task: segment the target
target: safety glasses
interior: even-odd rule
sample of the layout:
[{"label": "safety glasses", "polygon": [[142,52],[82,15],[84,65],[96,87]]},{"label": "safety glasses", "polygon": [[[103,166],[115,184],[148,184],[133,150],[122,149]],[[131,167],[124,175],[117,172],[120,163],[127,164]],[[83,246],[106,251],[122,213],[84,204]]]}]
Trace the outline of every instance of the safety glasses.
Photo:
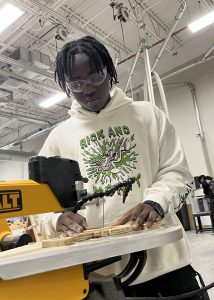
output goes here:
[{"label": "safety glasses", "polygon": [[107,72],[106,68],[103,68],[103,70],[99,72],[95,73],[90,76],[85,80],[81,80],[73,81],[66,82],[67,87],[73,92],[82,92],[85,86],[87,85],[98,86],[105,80],[107,73]]}]

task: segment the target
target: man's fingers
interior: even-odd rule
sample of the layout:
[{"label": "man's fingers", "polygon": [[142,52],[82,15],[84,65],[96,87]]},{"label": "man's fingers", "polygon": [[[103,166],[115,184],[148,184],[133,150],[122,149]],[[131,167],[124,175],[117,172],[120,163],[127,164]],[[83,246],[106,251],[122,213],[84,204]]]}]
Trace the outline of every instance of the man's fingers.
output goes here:
[{"label": "man's fingers", "polygon": [[155,221],[158,222],[162,220],[161,216],[159,215],[158,214]]},{"label": "man's fingers", "polygon": [[131,218],[132,212],[134,210],[131,210],[129,211],[118,220],[113,224],[111,225],[115,226],[119,225],[123,225],[130,221],[130,216]]},{"label": "man's fingers", "polygon": [[83,232],[87,227],[86,219],[79,215],[77,216],[76,217],[74,221],[71,217],[73,213],[64,213],[62,214],[61,214],[57,222],[56,228],[57,232],[62,231],[62,232],[66,232],[69,230],[74,231],[72,232],[78,233]]},{"label": "man's fingers", "polygon": [[83,226],[80,225],[75,222],[73,222],[68,226],[69,230],[73,231],[77,233],[83,232],[84,230]]},{"label": "man's fingers", "polygon": [[72,212],[68,212],[66,213],[65,213],[67,217],[71,219],[71,220],[77,222],[75,223],[82,224],[84,222],[86,222],[86,219],[84,217],[77,213],[75,214]]},{"label": "man's fingers", "polygon": [[152,210],[153,211],[150,211],[149,215],[146,221],[146,224],[149,229],[153,224],[155,222],[156,222],[158,215],[156,211]]},{"label": "man's fingers", "polygon": [[132,221],[134,231],[135,230],[139,230],[142,226],[142,225],[144,222],[144,217],[138,216],[136,220],[134,221]]},{"label": "man's fingers", "polygon": [[62,232],[66,233],[68,229],[68,227],[62,224],[60,224],[59,226],[58,224],[57,231],[58,233],[62,233]]},{"label": "man's fingers", "polygon": [[138,229],[139,229],[147,218],[149,212],[146,210],[143,204],[138,204],[140,205],[137,205],[135,209],[134,209],[130,219],[131,223],[135,226],[133,228],[137,230]]},{"label": "man's fingers", "polygon": [[58,236],[60,237],[64,237],[71,236],[77,233],[83,232],[84,230],[84,228],[78,224],[74,222],[72,222],[68,227],[64,225],[62,225],[62,224],[58,226]]},{"label": "man's fingers", "polygon": [[71,230],[67,230],[66,232],[67,236],[72,236],[76,234],[77,233]]},{"label": "man's fingers", "polygon": [[57,233],[58,237],[61,238],[68,237],[68,234],[66,232],[60,231],[58,232]]},{"label": "man's fingers", "polygon": [[146,223],[147,227],[150,228],[156,220],[158,216],[157,212],[149,205],[145,204],[140,204],[136,206],[131,217],[131,221],[133,225],[133,229],[135,230],[139,230],[146,221]]},{"label": "man's fingers", "polygon": [[85,218],[83,218],[82,222],[80,224],[84,229],[88,229],[88,225]]},{"label": "man's fingers", "polygon": [[146,224],[149,229],[153,224],[153,223],[161,220],[161,218],[156,211],[151,205],[145,203],[140,203],[134,208],[130,210],[124,215],[116,222],[113,225],[112,223],[113,226],[118,225],[122,225],[128,222],[133,225],[133,229],[135,230],[139,230],[146,221]]}]

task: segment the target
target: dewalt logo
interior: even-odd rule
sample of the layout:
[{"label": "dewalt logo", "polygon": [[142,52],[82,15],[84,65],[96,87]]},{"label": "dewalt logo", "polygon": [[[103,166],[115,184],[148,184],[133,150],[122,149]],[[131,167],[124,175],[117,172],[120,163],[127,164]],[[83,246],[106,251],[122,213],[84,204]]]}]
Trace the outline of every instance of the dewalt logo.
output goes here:
[{"label": "dewalt logo", "polygon": [[0,213],[4,213],[12,211],[17,211],[22,210],[22,202],[21,191],[19,190],[11,190],[7,191],[0,191]]}]

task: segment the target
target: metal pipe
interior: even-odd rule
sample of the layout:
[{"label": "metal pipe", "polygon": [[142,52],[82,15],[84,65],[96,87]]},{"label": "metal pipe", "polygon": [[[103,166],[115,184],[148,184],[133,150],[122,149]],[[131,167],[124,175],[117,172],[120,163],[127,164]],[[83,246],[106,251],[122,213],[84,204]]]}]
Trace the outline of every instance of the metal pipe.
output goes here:
[{"label": "metal pipe", "polygon": [[35,131],[25,135],[21,137],[20,138],[13,141],[8,144],[4,144],[6,145],[0,147],[0,150],[7,150],[11,148],[12,147],[13,147],[17,146],[34,138],[39,137],[39,136],[44,134],[53,128],[51,127],[50,127],[43,129],[38,131],[38,130]]},{"label": "metal pipe", "polygon": [[150,6],[149,6],[145,9],[144,9],[143,13],[145,16],[145,13],[156,6],[161,2],[164,0],[160,0],[154,3]]},{"label": "metal pipe", "polygon": [[16,113],[14,113],[4,112],[0,110],[0,115],[8,118],[19,118],[21,120],[25,121],[39,125],[49,125],[51,124],[47,121],[39,120],[37,118],[27,117],[27,116]]},{"label": "metal pipe", "polygon": [[214,45],[204,54],[203,58],[205,58],[205,59],[212,53],[214,49]]},{"label": "metal pipe", "polygon": [[[189,27],[186,26],[184,27],[183,27],[176,31],[171,35],[171,37],[176,35],[185,30]],[[152,48],[156,46],[165,40],[165,38],[161,39],[154,43],[150,46],[149,45],[149,49]],[[135,56],[135,54],[132,54],[126,58],[125,59],[120,61],[118,64],[119,65],[127,61]]]},{"label": "metal pipe", "polygon": [[208,11],[211,9],[211,5],[210,7],[209,4],[205,1],[207,0],[201,0],[200,2],[203,7]]},{"label": "metal pipe", "polygon": [[207,57],[209,58],[203,58],[198,61],[195,62],[187,66],[177,70],[176,71],[162,77],[161,76],[161,80],[164,80],[176,75],[193,67],[197,65],[201,64],[210,60],[214,58],[214,55],[211,56]]},{"label": "metal pipe", "polygon": [[[143,91],[144,89],[144,101],[148,101],[148,89],[146,77],[144,79]],[[134,94],[133,90],[132,93],[133,94]]]},{"label": "metal pipe", "polygon": [[157,55],[154,63],[151,69],[152,72],[155,68],[165,48],[178,22],[183,14],[184,11],[186,7],[186,1],[184,0],[177,0],[182,3],[181,4],[179,8],[178,12],[172,25],[171,28],[168,33],[159,51]]},{"label": "metal pipe", "polygon": [[[147,13],[148,15],[152,17],[152,18],[163,30],[167,32],[168,28],[168,27],[163,21],[159,19],[155,13],[151,10],[150,9]],[[183,41],[178,37],[174,37],[174,40],[180,45],[184,44],[183,43]],[[148,8],[147,7],[146,4],[144,7],[143,3],[139,2],[135,0],[136,3],[144,9]]]},{"label": "metal pipe", "polygon": [[140,42],[140,43],[137,50],[134,61],[130,70],[129,76],[124,90],[126,92],[128,88],[129,84],[131,80],[131,78],[133,74],[134,69],[136,65],[138,59],[141,52],[142,46],[142,42]]},{"label": "metal pipe", "polygon": [[[163,77],[161,77],[161,79],[162,81],[174,76],[187,70],[191,68],[204,63],[209,61],[210,60],[214,59],[214,55],[213,55],[205,59],[203,59],[203,58],[191,64],[184,67],[173,72],[168,74],[169,75],[163,75]],[[145,89],[144,88],[143,86],[139,86],[137,89],[133,90],[133,94],[137,93]],[[175,87],[175,84],[172,84],[172,86],[174,85]],[[165,88],[165,85],[164,86]]]},{"label": "metal pipe", "polygon": [[54,124],[48,126],[48,127],[34,131],[23,136],[15,140],[10,142],[9,144],[5,144],[5,145],[0,147],[0,150],[6,150],[11,148],[12,147],[17,146],[23,143],[24,142],[26,142],[38,137],[46,133],[54,128],[59,125],[67,119],[70,118],[67,116],[65,117],[64,117],[59,120]]},{"label": "metal pipe", "polygon": [[2,125],[0,125],[0,130],[4,129],[4,128],[8,127],[13,123],[18,120],[15,118],[6,122],[2,123]]},{"label": "metal pipe", "polygon": [[203,152],[206,166],[208,174],[212,176],[213,176],[213,174],[212,169],[208,152],[206,142],[204,133],[201,121],[198,105],[196,96],[196,92],[194,84],[190,83],[187,83],[187,86],[189,86],[192,94],[193,104],[194,104],[195,114],[199,131],[199,133],[198,135],[200,138]]},{"label": "metal pipe", "polygon": [[[165,39],[160,39],[151,29],[146,26],[145,25],[145,30],[151,34],[156,41],[160,42],[164,40]],[[168,52],[173,55],[177,54],[176,53],[176,52],[172,50],[167,46],[165,47],[167,48],[165,48],[167,52]]]},{"label": "metal pipe", "polygon": [[[137,24],[138,28],[138,32],[141,33],[141,29],[143,28],[145,32],[146,31],[149,32],[154,38],[156,41],[160,42],[164,41],[164,39],[160,39],[153,31],[144,24],[141,26],[139,25],[139,21],[135,15],[134,16],[130,15],[130,18]],[[167,50],[170,54],[174,55],[176,53],[174,52],[168,47],[166,47],[166,52]],[[141,35],[141,39],[143,38]],[[152,47],[151,45],[149,48]]]},{"label": "metal pipe", "polygon": [[146,72],[147,85],[148,89],[148,98],[151,103],[155,105],[155,101],[153,88],[151,72],[150,60],[149,59],[148,48],[146,42],[146,41],[143,42],[145,43],[143,47],[144,60]]},{"label": "metal pipe", "polygon": [[118,61],[119,61],[119,57],[118,53],[116,53],[114,65],[115,69],[117,69]]},{"label": "metal pipe", "polygon": [[80,27],[83,27],[84,29],[85,26],[96,18],[103,14],[108,8],[109,10],[109,6],[108,6],[95,15],[89,20],[84,24]]}]

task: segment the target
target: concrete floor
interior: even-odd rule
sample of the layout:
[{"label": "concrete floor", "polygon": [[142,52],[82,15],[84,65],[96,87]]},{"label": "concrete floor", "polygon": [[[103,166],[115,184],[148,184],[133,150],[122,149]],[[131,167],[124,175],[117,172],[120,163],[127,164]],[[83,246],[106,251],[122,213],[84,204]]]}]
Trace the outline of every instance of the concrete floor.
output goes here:
[{"label": "concrete floor", "polygon": [[[192,254],[192,266],[201,274],[206,285],[211,284],[214,280],[214,235],[209,231],[201,233],[196,234],[195,231],[190,230],[192,231],[186,231],[190,247]],[[210,300],[214,300],[214,288],[213,288],[209,290],[209,292]]]}]

